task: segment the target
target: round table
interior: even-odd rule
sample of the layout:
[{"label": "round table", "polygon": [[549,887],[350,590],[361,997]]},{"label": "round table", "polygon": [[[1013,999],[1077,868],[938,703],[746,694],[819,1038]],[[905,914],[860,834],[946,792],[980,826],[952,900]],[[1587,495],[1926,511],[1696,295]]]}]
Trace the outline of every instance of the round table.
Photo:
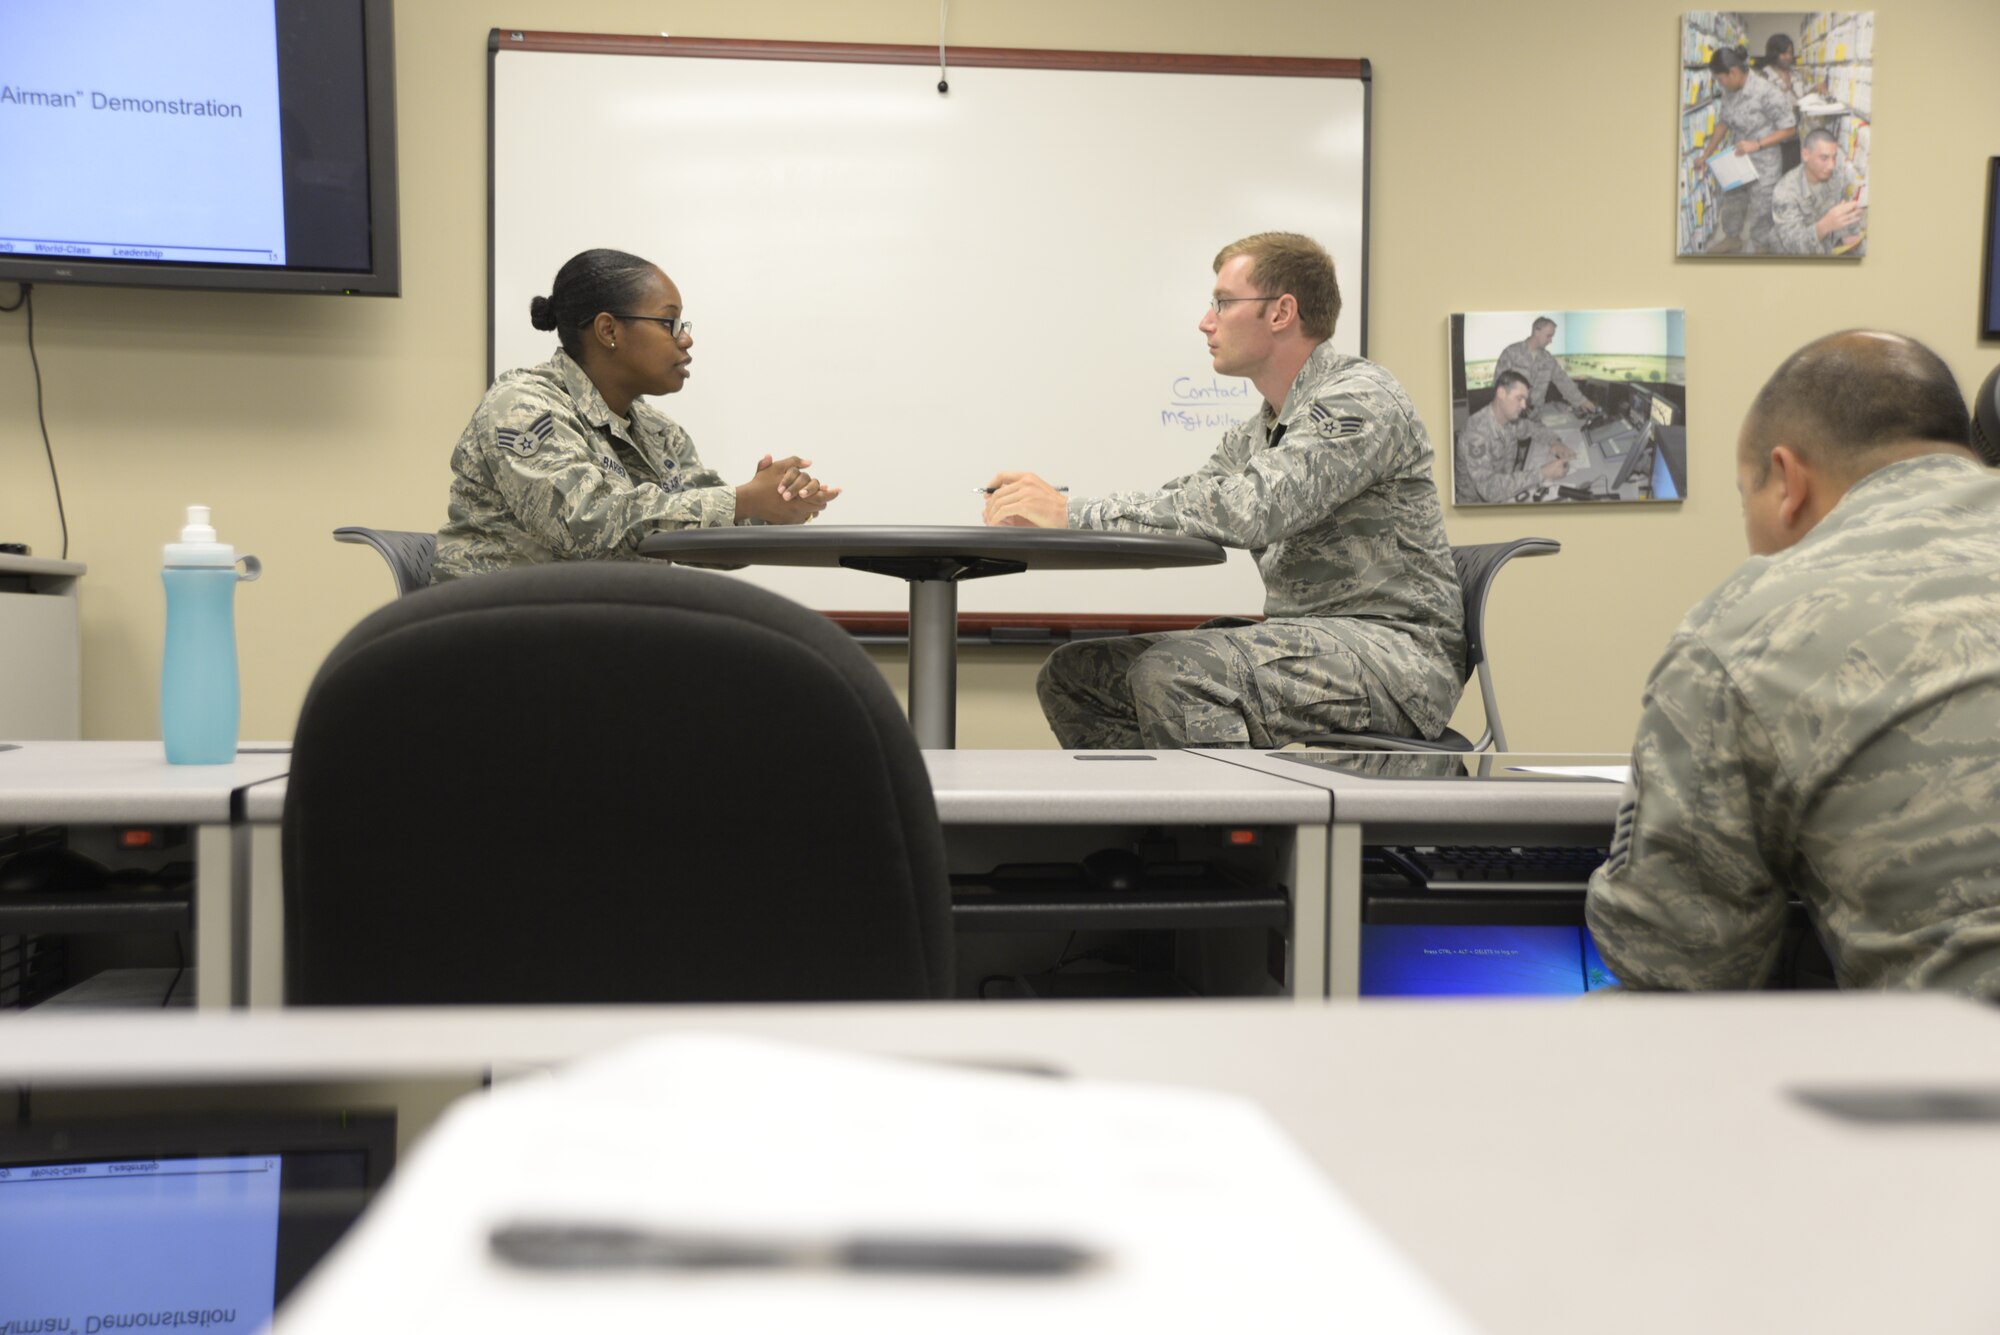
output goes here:
[{"label": "round table", "polygon": [[920,747],[945,750],[954,746],[958,582],[1032,570],[1081,570],[1189,567],[1222,563],[1227,552],[1210,541],[1182,536],[1093,530],[968,526],[812,525],[689,529],[650,535],[638,547],[642,554],[685,562],[725,565],[837,566],[900,578],[909,582],[910,656],[908,686],[909,713]]}]

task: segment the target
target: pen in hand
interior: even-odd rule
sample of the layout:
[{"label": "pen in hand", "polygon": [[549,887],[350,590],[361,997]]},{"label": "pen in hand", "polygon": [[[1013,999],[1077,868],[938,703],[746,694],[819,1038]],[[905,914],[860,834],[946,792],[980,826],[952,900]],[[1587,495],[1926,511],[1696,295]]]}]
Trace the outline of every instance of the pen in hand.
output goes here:
[{"label": "pen in hand", "polygon": [[[995,493],[1000,488],[994,487],[980,487],[975,489],[975,493],[990,495]],[[1059,486],[1051,489],[1058,493],[1067,494],[1070,489],[1066,486]]]},{"label": "pen in hand", "polygon": [[1096,1261],[1094,1253],[1058,1240],[871,1235],[816,1239],[790,1239],[659,1231],[624,1226],[521,1222],[495,1228],[489,1239],[495,1256],[521,1268],[553,1270],[655,1268],[700,1270],[821,1266],[848,1270],[977,1274],[1047,1275],[1068,1274]]}]

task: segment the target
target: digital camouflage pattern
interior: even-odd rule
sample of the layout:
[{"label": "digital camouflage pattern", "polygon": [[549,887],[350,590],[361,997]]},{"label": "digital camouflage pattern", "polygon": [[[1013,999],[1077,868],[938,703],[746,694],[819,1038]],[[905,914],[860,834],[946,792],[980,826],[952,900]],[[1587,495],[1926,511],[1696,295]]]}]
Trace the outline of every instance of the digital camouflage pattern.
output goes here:
[{"label": "digital camouflage pattern", "polygon": [[619,422],[581,367],[560,349],[547,363],[501,374],[480,404],[453,451],[448,519],[438,536],[433,578],[437,581],[526,564],[578,559],[644,559],[635,550],[640,540],[655,531],[734,524],[735,488],[702,464],[686,431],[639,399],[633,402],[628,426]]},{"label": "digital camouflage pattern", "polygon": [[1958,455],[1935,454],[1893,464],[1863,478],[1801,542],[1775,557],[1751,559],[1686,618],[1646,686],[1632,772],[1609,858],[1590,883],[1586,917],[1607,964],[1628,989],[1753,988],[1767,977],[1778,953],[1788,893],[1801,897],[1844,986],[1948,989],[2000,997],[2000,498],[2000,475]]},{"label": "digital camouflage pattern", "polygon": [[[1755,182],[1721,194],[1719,205],[1721,234],[1741,238],[1748,223],[1750,239],[1765,250],[1774,245],[1773,198],[1776,185],[1783,171],[1781,145],[1772,145],[1748,155],[1759,176]],[[1733,141],[1760,139],[1798,124],[1792,100],[1765,79],[1750,76],[1739,91],[1721,90],[1717,113],[1719,121],[1728,127],[1732,143],[1724,145],[1718,152],[1734,152]]]},{"label": "digital camouflage pattern", "polygon": [[1527,339],[1504,347],[1496,363],[1494,375],[1496,384],[1500,375],[1510,371],[1518,372],[1528,380],[1530,392],[1529,405],[1531,409],[1545,402],[1551,385],[1571,404],[1580,408],[1588,408],[1588,400],[1553,355],[1545,349],[1536,349]]},{"label": "digital camouflage pattern", "polygon": [[[1157,488],[1069,502],[1072,527],[1186,534],[1250,551],[1266,586],[1265,623],[1145,636],[1146,667],[1117,664],[1103,640],[1060,647],[1045,666],[1040,687],[1046,714],[1063,745],[1086,748],[1107,744],[1089,740],[1139,719],[1143,746],[1232,745],[1276,745],[1298,732],[1363,727],[1391,704],[1404,721],[1385,730],[1436,735],[1448,722],[1466,674],[1462,603],[1433,476],[1433,446],[1405,391],[1385,369],[1319,344],[1278,409],[1266,402],[1258,416],[1231,429],[1202,468]],[[1177,706],[1148,694],[1149,715],[1181,709],[1178,720],[1156,722],[1150,738],[1134,703],[1135,679],[1176,693]]]},{"label": "digital camouflage pattern", "polygon": [[1816,226],[1820,218],[1848,197],[1857,180],[1850,166],[1841,160],[1824,183],[1813,184],[1802,165],[1785,174],[1775,188],[1773,202],[1775,247],[1780,253],[1803,255],[1829,255],[1838,243],[1855,235],[1859,225],[1833,232],[1823,239],[1816,234]]},{"label": "digital camouflage pattern", "polygon": [[1776,65],[1768,64],[1758,67],[1754,72],[1754,76],[1763,80],[1795,107],[1797,101],[1812,92],[1812,83],[1804,71],[1794,67],[1788,83],[1785,73]]},{"label": "digital camouflage pattern", "polygon": [[[1544,482],[1539,469],[1551,458],[1546,448],[1522,448],[1542,444],[1526,416],[1511,424],[1501,422],[1490,404],[1471,416],[1455,440],[1454,494],[1457,504],[1512,502],[1520,493]],[[1515,460],[1525,460],[1518,468]]]}]

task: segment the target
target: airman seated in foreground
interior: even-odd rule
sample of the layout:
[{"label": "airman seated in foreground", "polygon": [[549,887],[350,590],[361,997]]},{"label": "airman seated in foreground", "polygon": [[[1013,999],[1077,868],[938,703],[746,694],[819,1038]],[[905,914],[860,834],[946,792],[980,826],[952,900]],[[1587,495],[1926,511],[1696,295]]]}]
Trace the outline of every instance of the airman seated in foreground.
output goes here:
[{"label": "airman seated in foreground", "polygon": [[1944,989],[2000,998],[2000,476],[1974,458],[1965,404],[1947,366],[1924,346],[1892,334],[1852,331],[1815,341],[1783,363],[1758,395],[1741,430],[1737,473],[1751,558],[1683,621],[1646,686],[1631,775],[1609,857],[1590,882],[1586,919],[1607,964],[1628,990],[1755,988],[1770,975],[1782,941],[1788,895],[1801,898],[1843,986]]}]

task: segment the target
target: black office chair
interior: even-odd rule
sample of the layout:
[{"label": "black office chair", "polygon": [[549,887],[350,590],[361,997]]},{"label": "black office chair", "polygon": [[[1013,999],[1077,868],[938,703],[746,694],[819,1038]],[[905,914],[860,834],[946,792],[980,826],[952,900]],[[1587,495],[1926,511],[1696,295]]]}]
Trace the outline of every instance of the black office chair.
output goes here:
[{"label": "black office chair", "polygon": [[437,537],[431,532],[380,530],[358,526],[345,526],[332,531],[336,540],[345,543],[363,544],[373,547],[389,565],[400,597],[430,585]]},{"label": "black office chair", "polygon": [[907,720],[879,672],[853,642],[824,618],[779,596],[717,574],[612,563],[533,566],[423,590],[382,607],[351,631],[322,665],[298,720],[283,825],[286,991],[290,1004],[434,1004],[941,998],[951,993],[949,884],[932,788]]},{"label": "black office chair", "polygon": [[1486,729],[1476,742],[1449,727],[1434,741],[1385,733],[1326,734],[1300,739],[1307,746],[1363,750],[1474,753],[1492,749],[1505,752],[1507,743],[1485,650],[1484,613],[1489,589],[1500,568],[1516,556],[1538,556],[1558,553],[1560,542],[1543,538],[1525,538],[1510,542],[1452,547],[1452,553],[1461,586],[1468,669],[1475,671],[1480,685]]}]

